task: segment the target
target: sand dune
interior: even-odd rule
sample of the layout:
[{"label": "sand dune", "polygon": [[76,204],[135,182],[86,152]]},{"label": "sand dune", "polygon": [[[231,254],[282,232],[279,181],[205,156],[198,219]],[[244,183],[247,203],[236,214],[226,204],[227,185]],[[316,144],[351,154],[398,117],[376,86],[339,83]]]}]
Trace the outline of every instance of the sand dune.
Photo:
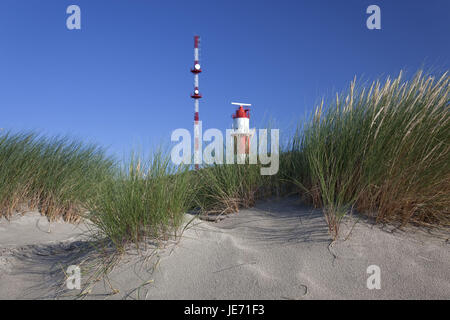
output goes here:
[{"label": "sand dune", "polygon": [[[403,231],[373,225],[355,217],[348,217],[343,225],[340,239],[332,243],[321,212],[302,205],[295,198],[286,200],[259,202],[255,208],[244,210],[216,223],[194,219],[178,240],[169,242],[164,248],[156,250],[150,247],[139,254],[131,250],[108,276],[108,281],[103,280],[96,283],[85,298],[98,299],[323,299],[450,299],[450,263],[449,234],[442,230],[431,233],[418,229]],[[48,223],[36,214],[29,214],[10,222],[0,221],[0,299],[76,298],[80,291],[65,289],[63,269],[72,264],[91,259],[96,250],[86,240],[84,226],[75,227],[61,222],[51,225],[48,233]],[[381,289],[368,289],[366,284],[368,276],[367,267],[371,265],[378,265],[381,271]],[[86,285],[87,281],[84,277],[81,282]]]}]

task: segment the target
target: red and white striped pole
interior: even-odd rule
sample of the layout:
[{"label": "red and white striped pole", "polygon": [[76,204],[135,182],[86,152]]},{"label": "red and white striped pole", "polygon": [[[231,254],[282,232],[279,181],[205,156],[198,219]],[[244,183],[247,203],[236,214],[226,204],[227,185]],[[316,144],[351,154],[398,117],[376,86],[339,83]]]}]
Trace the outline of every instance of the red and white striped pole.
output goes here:
[{"label": "red and white striped pole", "polygon": [[202,96],[199,91],[199,80],[198,76],[202,71],[199,62],[199,40],[200,40],[199,36],[194,36],[194,67],[190,70],[194,75],[194,92],[191,96],[194,100],[195,105],[194,122],[194,157],[195,169],[198,170],[201,157],[201,151],[199,147],[200,143],[200,138],[199,115],[199,100]]}]

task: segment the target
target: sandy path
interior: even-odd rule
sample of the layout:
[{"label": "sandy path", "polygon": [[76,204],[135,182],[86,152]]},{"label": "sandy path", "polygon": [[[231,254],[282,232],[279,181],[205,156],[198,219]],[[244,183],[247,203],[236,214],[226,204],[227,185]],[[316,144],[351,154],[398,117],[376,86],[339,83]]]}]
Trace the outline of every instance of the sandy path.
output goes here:
[{"label": "sandy path", "polygon": [[[144,263],[142,256],[129,254],[109,276],[109,282],[99,281],[87,298],[103,299],[313,299],[450,299],[450,255],[448,235],[440,231],[431,236],[422,231],[390,232],[361,221],[354,225],[357,219],[348,218],[342,229],[343,239],[352,230],[348,239],[339,240],[331,245],[325,222],[320,212],[303,206],[293,199],[262,203],[252,209],[244,210],[217,223],[209,223],[196,220],[184,234],[179,242],[159,251]],[[88,255],[90,251],[79,239],[80,235],[71,234],[66,230],[64,234],[72,240],[58,239],[51,250],[48,244],[3,249],[3,259],[9,255],[9,263],[3,263],[3,269],[0,279],[0,298],[51,298],[64,281],[56,264],[67,265],[79,260],[80,255]],[[366,285],[367,279],[370,275],[366,273],[368,265],[378,265],[381,270],[381,289],[369,290]],[[111,286],[119,291],[111,296]],[[0,248],[4,246],[0,230]],[[11,250],[20,251],[11,257]],[[76,290],[65,293],[76,294]]]}]

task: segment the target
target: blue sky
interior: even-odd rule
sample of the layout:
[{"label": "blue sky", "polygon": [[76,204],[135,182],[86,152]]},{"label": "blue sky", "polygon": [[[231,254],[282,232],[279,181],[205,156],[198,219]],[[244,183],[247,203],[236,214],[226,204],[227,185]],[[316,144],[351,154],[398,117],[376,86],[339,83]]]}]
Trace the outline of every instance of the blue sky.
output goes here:
[{"label": "blue sky", "polygon": [[[189,71],[193,63],[193,35],[201,35],[201,61],[203,72],[200,76],[200,90],[204,96],[200,103],[200,115],[204,128],[226,129],[231,126],[232,101],[252,102],[252,127],[259,127],[270,118],[276,121],[283,134],[312,109],[318,100],[346,87],[354,76],[367,80],[390,74],[395,76],[403,67],[410,75],[421,66],[440,72],[449,69],[450,2],[446,0],[416,1],[411,0],[379,1],[348,0],[342,1],[229,0],[199,1],[101,0],[1,0],[0,5],[0,128],[19,130],[34,130],[53,135],[69,135],[106,146],[112,154],[122,155],[134,148],[149,150],[157,144],[169,141],[171,132],[178,127],[192,129],[194,107],[190,94],[193,89],[193,76]],[[82,30],[66,29],[66,7],[75,3],[81,8]],[[367,30],[366,25],[366,9],[371,3],[381,7],[381,30]]]}]

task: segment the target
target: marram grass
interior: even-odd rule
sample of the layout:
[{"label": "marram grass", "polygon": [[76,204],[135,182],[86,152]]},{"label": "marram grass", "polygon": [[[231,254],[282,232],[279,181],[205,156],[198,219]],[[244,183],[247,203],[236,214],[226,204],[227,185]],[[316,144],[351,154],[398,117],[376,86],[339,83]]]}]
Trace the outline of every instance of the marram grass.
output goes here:
[{"label": "marram grass", "polygon": [[78,220],[86,210],[86,204],[88,200],[96,196],[99,186],[105,178],[111,174],[114,164],[113,160],[107,157],[102,149],[92,145],[86,145],[78,141],[67,138],[47,138],[34,133],[22,133],[0,132],[0,216],[8,217],[14,212],[35,209],[46,215],[51,220],[62,216],[67,220]]},{"label": "marram grass", "polygon": [[127,243],[134,243],[137,247],[146,240],[167,239],[183,222],[184,213],[189,209],[192,203],[195,189],[195,182],[186,166],[175,166],[171,164],[170,156],[161,152],[156,152],[151,158],[145,161],[140,157],[134,157],[113,176],[102,185],[100,195],[90,205],[90,219],[96,226],[103,236],[109,237],[118,249],[122,250]]},{"label": "marram grass", "polygon": [[404,224],[408,222],[416,222],[424,224],[450,224],[450,142],[449,77],[448,72],[438,78],[418,72],[412,80],[408,81],[403,80],[402,73],[395,79],[388,78],[382,85],[378,80],[368,87],[357,89],[353,81],[348,92],[337,96],[335,101],[326,106],[322,103],[316,110],[303,132],[294,139],[291,152],[297,155],[293,161],[294,165],[302,168],[302,172],[291,172],[293,181],[310,195],[316,204],[323,207],[332,233],[337,235],[340,219],[351,208],[375,215],[377,221],[387,221],[396,220]]},{"label": "marram grass", "polygon": [[263,190],[264,182],[268,180],[267,176],[261,176],[260,171],[260,165],[252,165],[248,164],[221,164],[213,165],[203,168],[195,173],[199,182],[196,197],[196,204],[202,213],[207,214],[226,214],[238,212],[240,208],[245,208],[252,207],[255,203],[256,199],[261,196]]}]

